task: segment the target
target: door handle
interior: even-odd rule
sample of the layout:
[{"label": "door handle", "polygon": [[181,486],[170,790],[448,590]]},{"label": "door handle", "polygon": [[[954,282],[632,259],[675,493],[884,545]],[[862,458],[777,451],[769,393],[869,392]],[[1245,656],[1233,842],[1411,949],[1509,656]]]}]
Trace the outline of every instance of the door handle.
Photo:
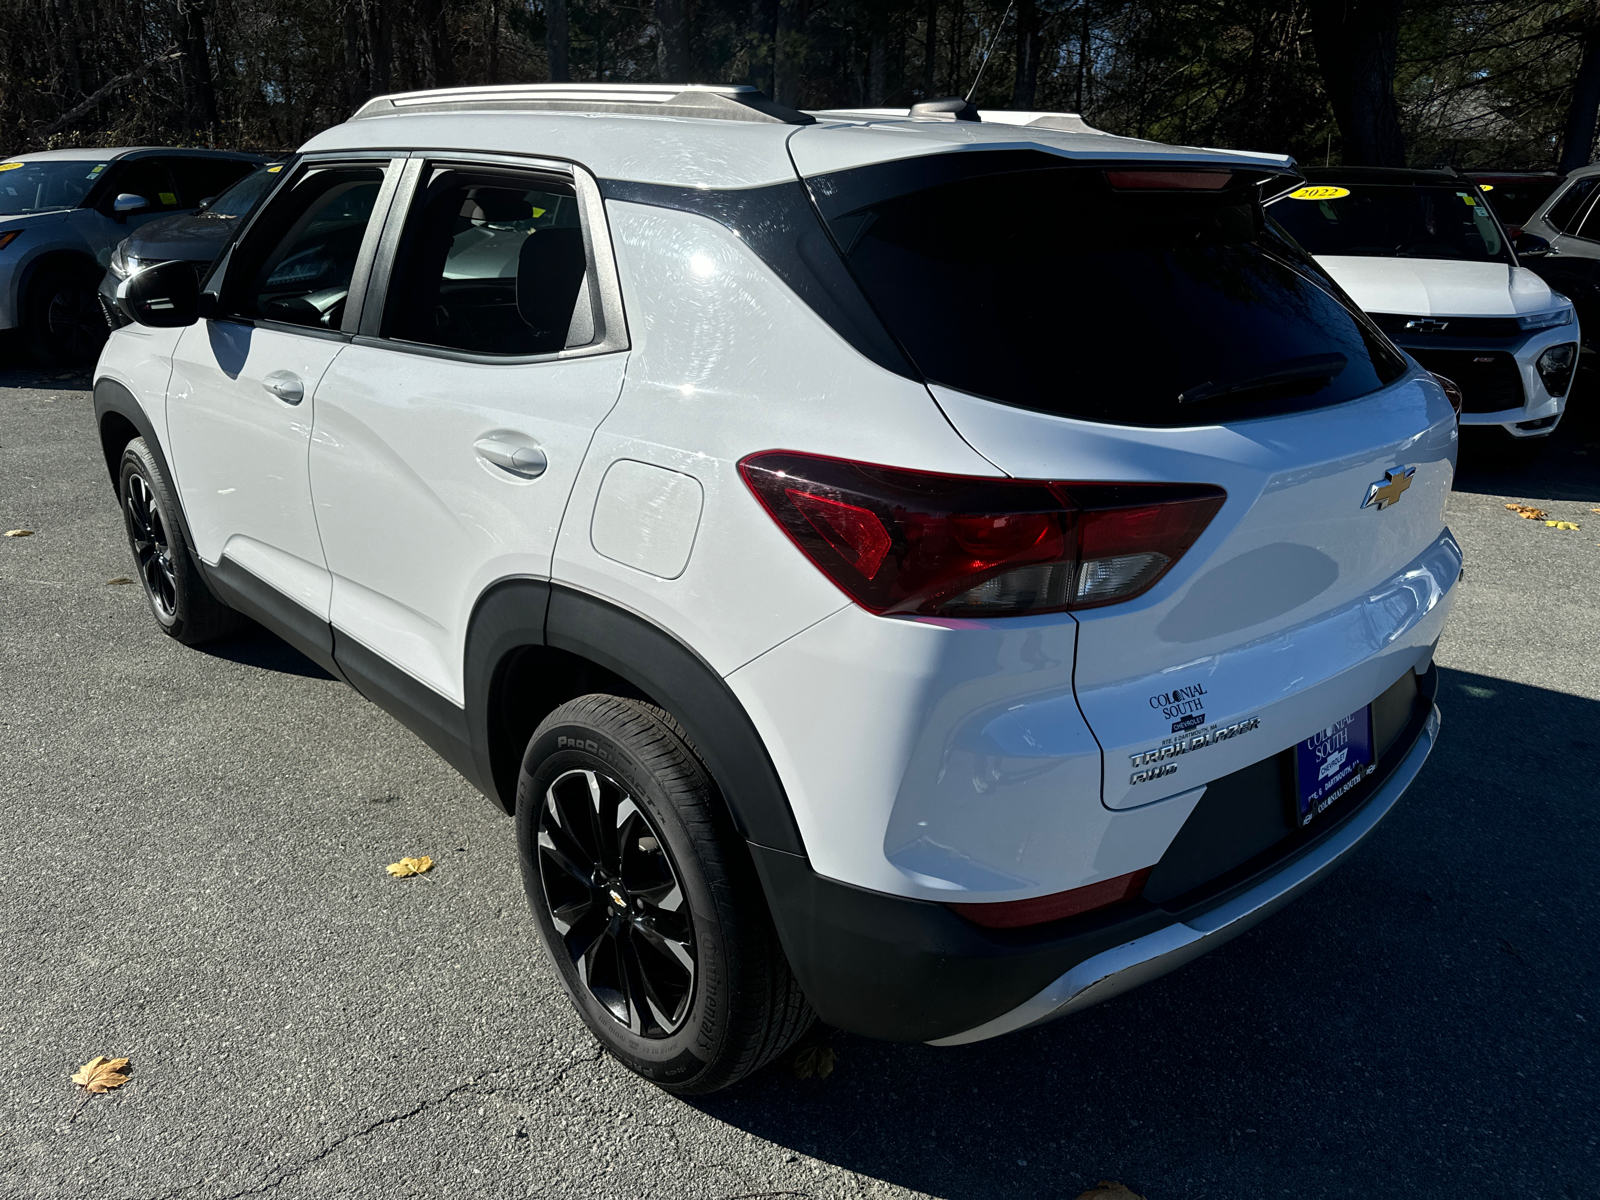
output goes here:
[{"label": "door handle", "polygon": [[263,378],[263,386],[284,402],[291,405],[297,405],[304,399],[305,389],[304,382],[290,371],[280,370],[271,373]]},{"label": "door handle", "polygon": [[548,460],[544,451],[536,446],[521,444],[499,437],[486,437],[474,443],[474,448],[479,457],[485,461],[511,474],[528,479],[538,478],[547,469]]}]

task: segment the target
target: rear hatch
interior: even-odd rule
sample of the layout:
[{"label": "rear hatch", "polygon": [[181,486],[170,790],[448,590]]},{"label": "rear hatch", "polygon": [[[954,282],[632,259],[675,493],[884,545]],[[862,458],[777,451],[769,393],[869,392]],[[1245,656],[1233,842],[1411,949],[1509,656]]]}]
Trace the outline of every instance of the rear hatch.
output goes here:
[{"label": "rear hatch", "polygon": [[1038,150],[1006,149],[904,159],[809,177],[811,194],[862,287],[918,367],[956,430],[1005,473],[1031,479],[1213,484],[1228,498],[1201,536],[1151,590],[1129,601],[1080,611],[1075,687],[1083,713],[1105,752],[1103,801],[1116,809],[1178,794],[1281,751],[1369,703],[1421,659],[1437,635],[1461,559],[1441,520],[1456,455],[1454,413],[1435,382],[1409,365],[1313,262],[1262,217],[1260,198],[1274,183],[1256,163],[1085,162]]}]

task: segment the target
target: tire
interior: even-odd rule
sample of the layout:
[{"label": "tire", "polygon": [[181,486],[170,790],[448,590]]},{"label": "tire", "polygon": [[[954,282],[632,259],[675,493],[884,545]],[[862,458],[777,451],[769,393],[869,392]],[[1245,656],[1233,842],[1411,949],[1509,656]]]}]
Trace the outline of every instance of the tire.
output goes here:
[{"label": "tire", "polygon": [[93,364],[110,331],[98,294],[99,279],[85,270],[47,269],[34,279],[28,290],[24,321],[35,356],[48,365],[74,365]]},{"label": "tire", "polygon": [[120,464],[118,490],[130,547],[134,556],[137,574],[153,614],[162,631],[185,645],[197,645],[241,630],[246,620],[215,598],[201,576],[183,536],[173,489],[144,439],[136,438],[125,447]]},{"label": "tire", "polygon": [[546,950],[579,1014],[610,1053],[635,1072],[677,1094],[705,1094],[734,1083],[784,1053],[815,1020],[782,952],[754,869],[716,794],[715,787],[678,725],[663,711],[642,701],[590,694],[561,705],[544,720],[529,741],[519,778],[516,818],[524,885]]}]

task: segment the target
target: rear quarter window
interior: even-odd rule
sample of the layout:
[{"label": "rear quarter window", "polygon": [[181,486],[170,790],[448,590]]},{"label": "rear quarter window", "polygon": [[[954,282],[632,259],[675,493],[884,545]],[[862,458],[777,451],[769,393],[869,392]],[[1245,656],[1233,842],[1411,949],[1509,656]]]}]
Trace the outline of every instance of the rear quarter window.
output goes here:
[{"label": "rear quarter window", "polygon": [[1375,391],[1405,372],[1404,359],[1343,300],[1337,288],[1265,219],[1253,181],[1225,170],[1185,187],[1163,188],[1160,172],[1071,165],[1040,151],[943,154],[811,178],[810,190],[852,272],[892,333],[929,380],[1013,406],[1108,423],[1145,426],[1199,425],[1340,403]]}]

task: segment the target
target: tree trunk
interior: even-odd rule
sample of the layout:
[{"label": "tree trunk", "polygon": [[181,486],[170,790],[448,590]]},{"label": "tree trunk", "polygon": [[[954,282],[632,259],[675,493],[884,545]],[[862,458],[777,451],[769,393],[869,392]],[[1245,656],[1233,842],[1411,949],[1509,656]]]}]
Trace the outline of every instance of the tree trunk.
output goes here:
[{"label": "tree trunk", "polygon": [[1404,143],[1393,88],[1397,57],[1401,0],[1312,0],[1312,32],[1322,78],[1343,139],[1343,160],[1346,165],[1406,166]]},{"label": "tree trunk", "polygon": [[778,0],[751,0],[750,68],[749,83],[771,97],[774,93],[774,61],[778,14]]},{"label": "tree trunk", "polygon": [[546,44],[548,67],[548,77],[551,82],[565,82],[570,80],[569,59],[569,48],[570,42],[567,0],[546,0],[545,6],[546,22]]},{"label": "tree trunk", "polygon": [[805,29],[808,18],[808,0],[781,0],[779,14],[775,66],[775,99],[778,103],[792,107],[799,107],[801,76],[805,47]]},{"label": "tree trunk", "polygon": [[938,38],[938,22],[939,0],[928,0],[926,5],[923,60],[922,99],[927,100],[935,97]]},{"label": "tree trunk", "polygon": [[1012,109],[1031,110],[1035,108],[1040,49],[1039,17],[1036,0],[1017,0],[1015,57],[1016,69],[1012,101]]},{"label": "tree trunk", "polygon": [[1566,119],[1559,170],[1568,172],[1591,162],[1597,120],[1600,116],[1600,27],[1592,26],[1585,30],[1582,40],[1582,54]]},{"label": "tree trunk", "polygon": [[681,83],[689,81],[689,36],[686,0],[655,0],[654,7],[658,35],[657,52],[658,79],[663,82]]},{"label": "tree trunk", "polygon": [[192,128],[197,126],[211,133],[215,132],[217,121],[216,99],[211,60],[200,0],[188,0],[183,9],[184,26],[182,31],[185,62],[185,76],[189,83],[189,94],[185,123]]},{"label": "tree trunk", "polygon": [[365,86],[368,81],[363,77],[361,47],[361,21],[355,0],[346,0],[342,14],[342,29],[344,64],[342,74],[345,87],[345,100],[349,111],[353,113],[370,95]]},{"label": "tree trunk", "polygon": [[421,29],[420,47],[423,58],[423,83],[425,87],[447,87],[454,82],[452,47],[446,22],[443,0],[419,0],[414,9]]},{"label": "tree trunk", "polygon": [[1081,116],[1086,106],[1086,89],[1091,27],[1088,0],[1080,0],[1080,21],[1076,70],[1075,109]]},{"label": "tree trunk", "polygon": [[392,43],[392,27],[387,0],[363,0],[368,49],[369,83],[368,96],[375,96],[389,92],[391,83]]},{"label": "tree trunk", "polygon": [[888,37],[886,32],[880,29],[872,34],[869,46],[866,106],[871,107],[880,106],[884,103],[888,89],[887,79]]}]

